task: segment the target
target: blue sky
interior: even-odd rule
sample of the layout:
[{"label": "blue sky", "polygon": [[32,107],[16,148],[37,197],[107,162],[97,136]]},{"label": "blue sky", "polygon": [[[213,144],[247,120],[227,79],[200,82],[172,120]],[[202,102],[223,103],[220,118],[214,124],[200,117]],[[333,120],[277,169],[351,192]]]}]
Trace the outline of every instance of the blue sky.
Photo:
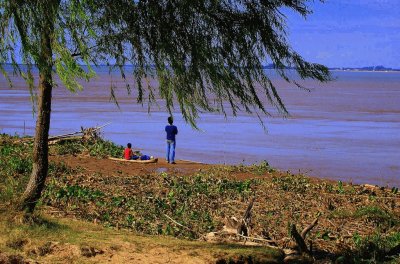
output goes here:
[{"label": "blue sky", "polygon": [[378,65],[400,69],[400,0],[326,0],[324,4],[318,1],[310,4],[313,13],[308,16],[306,20],[299,15],[292,12],[287,13],[289,40],[293,48],[297,51],[307,60],[313,62],[321,63],[329,67],[338,67],[342,66],[355,67]]}]

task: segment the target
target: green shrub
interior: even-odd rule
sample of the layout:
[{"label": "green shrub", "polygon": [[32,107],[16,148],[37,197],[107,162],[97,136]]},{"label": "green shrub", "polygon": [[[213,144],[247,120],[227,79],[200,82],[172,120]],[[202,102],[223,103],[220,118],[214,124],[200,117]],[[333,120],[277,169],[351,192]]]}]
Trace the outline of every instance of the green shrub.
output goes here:
[{"label": "green shrub", "polygon": [[118,158],[122,157],[124,148],[121,146],[119,146],[110,141],[103,140],[99,140],[91,144],[87,145],[88,150],[89,148],[89,153],[91,156],[102,157],[102,158],[110,156],[113,157],[118,157]]}]

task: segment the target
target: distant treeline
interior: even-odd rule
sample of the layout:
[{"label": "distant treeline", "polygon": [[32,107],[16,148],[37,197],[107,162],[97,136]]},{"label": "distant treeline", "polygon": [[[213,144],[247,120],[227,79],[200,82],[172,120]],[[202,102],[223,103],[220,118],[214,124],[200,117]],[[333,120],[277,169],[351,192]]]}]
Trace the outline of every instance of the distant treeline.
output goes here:
[{"label": "distant treeline", "polygon": [[[331,70],[353,71],[400,71],[400,69],[388,68],[384,66],[380,65],[377,66],[357,67],[332,67],[328,69]],[[100,64],[102,65],[91,65],[93,66],[95,70],[104,69],[102,70],[107,69],[111,66],[114,69],[119,70],[118,65],[108,65],[104,64],[104,65]],[[3,63],[4,68],[7,72],[8,71],[12,70],[12,64],[10,63]],[[262,67],[264,69],[274,69],[276,68],[274,64],[269,64]],[[134,65],[123,65],[125,66],[120,66],[122,67],[129,70],[134,68]],[[26,70],[26,65],[22,64],[18,64],[21,68],[21,70]],[[294,70],[296,68],[287,66],[286,69],[290,69]],[[33,64],[33,71],[37,70],[35,66]],[[84,68],[88,67],[85,65],[80,65]]]},{"label": "distant treeline", "polygon": [[[400,69],[388,68],[381,65],[379,65],[377,66],[358,67],[337,67],[329,68],[329,70],[334,70],[353,71],[400,71]],[[276,65],[272,64],[268,64],[268,65],[262,67],[265,69],[274,69]],[[285,67],[288,69],[294,69],[294,67]]]}]

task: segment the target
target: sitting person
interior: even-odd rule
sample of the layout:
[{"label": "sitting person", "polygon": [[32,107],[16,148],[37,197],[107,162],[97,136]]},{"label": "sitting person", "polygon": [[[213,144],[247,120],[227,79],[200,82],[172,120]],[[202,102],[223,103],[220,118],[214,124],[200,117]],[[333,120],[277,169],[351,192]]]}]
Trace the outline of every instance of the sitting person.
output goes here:
[{"label": "sitting person", "polygon": [[143,155],[138,151],[133,152],[131,147],[132,147],[131,143],[128,143],[127,146],[124,151],[124,158],[127,160],[149,160],[153,158],[152,156],[144,155]]}]

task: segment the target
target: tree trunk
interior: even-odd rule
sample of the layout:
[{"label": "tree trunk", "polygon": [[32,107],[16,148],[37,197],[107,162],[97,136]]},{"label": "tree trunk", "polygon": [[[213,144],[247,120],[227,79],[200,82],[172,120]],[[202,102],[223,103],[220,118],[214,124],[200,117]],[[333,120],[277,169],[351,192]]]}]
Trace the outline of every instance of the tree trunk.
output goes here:
[{"label": "tree trunk", "polygon": [[20,202],[19,209],[31,213],[34,209],[42,193],[48,172],[48,137],[50,125],[51,102],[52,96],[52,67],[53,63],[52,58],[52,50],[51,43],[54,30],[53,19],[49,13],[43,23],[41,34],[41,42],[40,63],[38,63],[39,73],[39,89],[38,112],[35,131],[35,138],[33,150],[33,167],[29,182],[23,195]]},{"label": "tree trunk", "polygon": [[37,117],[35,137],[33,152],[33,167],[29,182],[21,200],[21,210],[29,212],[33,211],[39,198],[40,198],[48,172],[48,136],[50,124],[51,100],[52,89],[51,80],[51,74],[50,77],[40,73],[40,83],[39,85],[40,93],[38,105],[38,117]]}]

